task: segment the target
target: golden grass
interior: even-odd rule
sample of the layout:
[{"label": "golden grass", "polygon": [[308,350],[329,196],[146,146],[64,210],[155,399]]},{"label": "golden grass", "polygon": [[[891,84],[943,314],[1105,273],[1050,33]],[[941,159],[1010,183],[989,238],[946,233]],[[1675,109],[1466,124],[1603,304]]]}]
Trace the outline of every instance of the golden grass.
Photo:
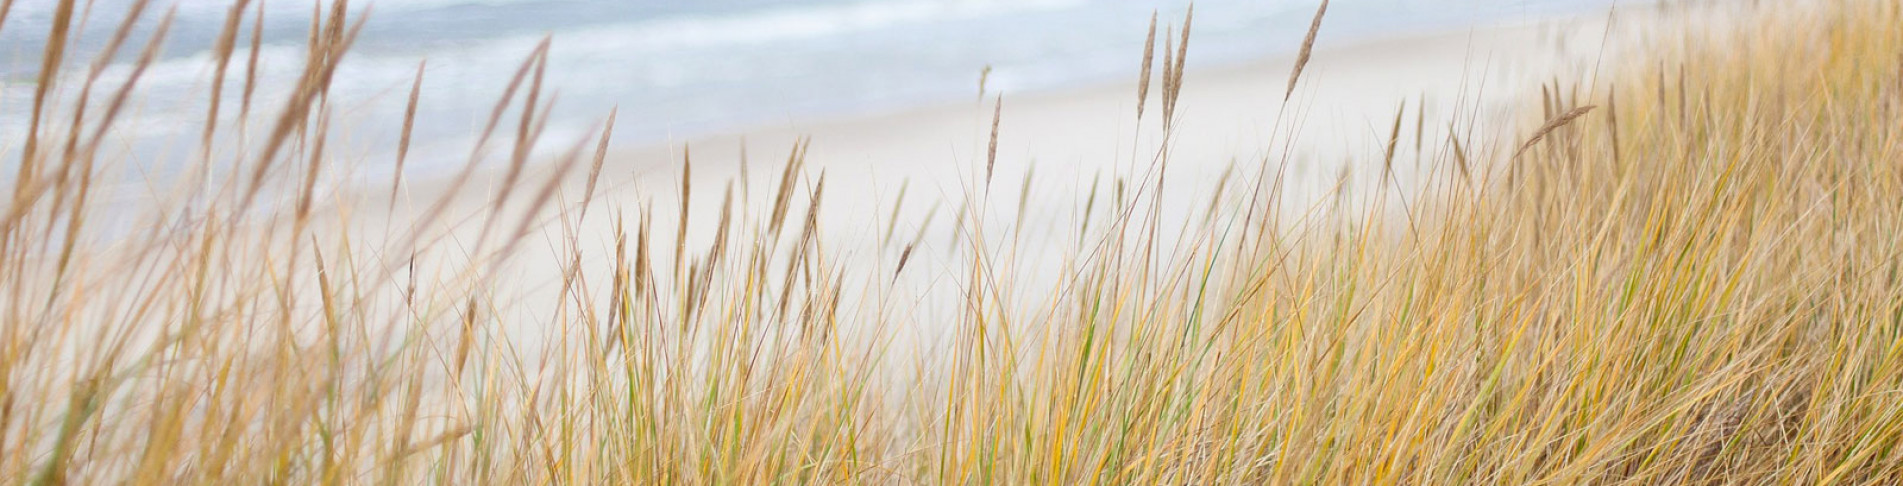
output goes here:
[{"label": "golden grass", "polygon": [[1323,0],[1319,6],[1304,40],[1298,51],[1297,59],[1292,69],[1285,94],[1285,101],[1291,98],[1300,79],[1302,73],[1311,57],[1316,38],[1322,25],[1328,6],[1328,0]]},{"label": "golden grass", "polygon": [[[1894,2],[1831,2],[1819,7],[1764,7],[1733,28],[1662,44],[1608,87],[1552,85],[1515,152],[1494,151],[1454,136],[1424,153],[1436,176],[1397,222],[1385,188],[1328,208],[1280,208],[1273,160],[1216,181],[1207,215],[1172,237],[1154,203],[1159,180],[1117,178],[1101,213],[1094,184],[1064,276],[1049,287],[1031,283],[985,243],[983,211],[961,204],[954,219],[967,266],[937,270],[964,287],[958,309],[912,322],[894,286],[926,233],[889,249],[897,208],[881,245],[892,267],[846,266],[818,228],[825,178],[804,175],[806,141],[793,147],[765,208],[729,184],[711,246],[689,246],[686,176],[674,244],[653,240],[653,205],[611,206],[612,250],[584,250],[582,230],[605,156],[608,124],[539,171],[527,164],[547,117],[545,42],[510,81],[465,168],[408,225],[385,237],[353,232],[348,209],[323,207],[316,181],[335,170],[328,80],[359,28],[340,2],[313,23],[305,73],[261,140],[213,135],[249,124],[258,30],[254,24],[239,121],[205,130],[202,164],[178,194],[130,209],[103,206],[100,151],[138,75],[113,92],[100,119],[85,117],[96,68],[72,107],[51,106],[76,1],[59,2],[0,236],[0,483],[653,483],[1896,484],[1903,469],[1903,117],[1903,8]],[[557,228],[555,297],[526,306],[504,300],[507,262],[536,227]],[[519,116],[500,191],[470,224],[444,224],[510,109]],[[1177,45],[1165,27],[1163,118],[1173,118],[1189,27]],[[951,337],[929,357],[891,356],[895,336],[947,325]],[[247,7],[239,2],[214,50],[222,79]],[[566,179],[595,141],[580,205],[569,200]],[[988,192],[1002,107],[995,107],[985,173]],[[1383,157],[1390,167],[1402,132],[1400,111]],[[548,342],[519,342],[522,327],[547,329]],[[1153,26],[1138,97],[1147,96]],[[97,223],[133,211],[128,228]],[[1144,156],[1168,164],[1167,146]]]}]

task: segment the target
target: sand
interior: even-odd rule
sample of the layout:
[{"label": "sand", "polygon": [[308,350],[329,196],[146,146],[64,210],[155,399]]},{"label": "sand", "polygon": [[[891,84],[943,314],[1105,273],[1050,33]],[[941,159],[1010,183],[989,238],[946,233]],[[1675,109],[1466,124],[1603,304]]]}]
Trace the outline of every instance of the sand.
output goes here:
[{"label": "sand", "polygon": [[[1406,127],[1394,157],[1394,188],[1418,186],[1451,130],[1474,152],[1510,146],[1533,115],[1515,110],[1545,82],[1595,84],[1597,64],[1615,65],[1619,43],[1657,15],[1642,8],[1608,14],[1542,19],[1450,31],[1405,33],[1357,43],[1320,42],[1291,100],[1282,103],[1294,54],[1229,67],[1188,71],[1163,165],[1160,89],[1151,89],[1144,119],[1136,118],[1139,53],[1131,53],[1130,80],[1064,91],[979,94],[974,82],[972,101],[908,111],[832,120],[795,120],[724,135],[612,150],[585,220],[535,228],[508,267],[504,293],[520,294],[507,300],[542,308],[571,264],[580,263],[590,275],[611,265],[617,215],[632,229],[646,207],[660,255],[673,251],[685,155],[692,159],[687,253],[698,259],[712,239],[726,187],[733,186],[742,209],[764,214],[791,148],[802,138],[811,140],[793,214],[803,215],[806,195],[825,177],[819,233],[831,260],[852,275],[891,275],[908,239],[922,235],[904,276],[877,299],[915,294],[919,321],[957,305],[955,290],[972,238],[955,239],[952,222],[967,199],[984,213],[980,219],[986,247],[1006,259],[992,263],[1026,276],[1024,289],[1055,281],[1082,245],[1077,224],[1093,185],[1106,200],[1119,180],[1140,181],[1160,167],[1167,174],[1162,189],[1165,221],[1191,220],[1207,208],[1224,172],[1235,171],[1234,181],[1265,172],[1285,176],[1284,208],[1306,208],[1327,199],[1342,183],[1376,185],[1398,109]],[[504,174],[499,170],[479,173],[439,225],[462,224],[453,243],[463,249]],[[587,160],[565,180],[547,215],[579,215]],[[445,180],[415,182],[398,214],[414,214],[446,188]],[[996,162],[986,182],[990,124],[1002,99]],[[572,241],[583,252],[581,261],[559,260]],[[557,164],[540,163],[526,180],[544,178]],[[891,217],[902,187],[905,197],[897,218]],[[523,184],[516,198],[535,192],[533,184]],[[1107,205],[1099,201],[1094,211],[1101,218]],[[370,225],[382,217],[365,210]],[[640,116],[629,107],[621,116]]]}]

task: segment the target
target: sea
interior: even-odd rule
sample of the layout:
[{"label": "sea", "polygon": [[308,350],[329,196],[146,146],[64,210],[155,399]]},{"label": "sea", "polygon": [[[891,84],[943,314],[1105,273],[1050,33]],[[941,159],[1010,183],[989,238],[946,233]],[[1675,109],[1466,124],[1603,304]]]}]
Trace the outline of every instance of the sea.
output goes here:
[{"label": "sea", "polygon": [[[435,171],[458,165],[514,72],[544,39],[551,41],[545,86],[554,97],[543,149],[583,139],[613,109],[620,110],[613,141],[624,146],[687,139],[755,127],[896,111],[975,99],[981,75],[989,92],[1018,94],[1135,80],[1152,14],[1164,24],[1179,22],[1192,5],[1189,0],[380,0],[350,2],[351,17],[365,19],[360,36],[340,67],[330,93],[334,119],[368,159],[394,146],[411,82],[426,61],[412,152],[413,170]],[[127,134],[123,152],[152,159],[179,158],[205,121],[212,74],[211,51],[232,8],[229,0],[152,0],[131,41],[108,61],[93,106],[132,76],[132,63],[160,16],[174,16],[156,61],[139,76],[136,99],[119,131]],[[1320,38],[1329,45],[1380,37],[1607,10],[1615,0],[1334,0]],[[1316,0],[1196,0],[1189,60],[1192,69],[1237,64],[1297,50],[1320,1]],[[281,107],[302,66],[313,15],[333,0],[253,0],[247,11],[220,117],[235,116],[252,23],[262,8],[256,110],[269,113]],[[57,0],[17,0],[0,29],[0,147],[8,151],[1,165],[16,165]],[[58,68],[63,83],[54,96],[69,100],[135,0],[79,0],[86,17],[77,25],[73,53]]]}]

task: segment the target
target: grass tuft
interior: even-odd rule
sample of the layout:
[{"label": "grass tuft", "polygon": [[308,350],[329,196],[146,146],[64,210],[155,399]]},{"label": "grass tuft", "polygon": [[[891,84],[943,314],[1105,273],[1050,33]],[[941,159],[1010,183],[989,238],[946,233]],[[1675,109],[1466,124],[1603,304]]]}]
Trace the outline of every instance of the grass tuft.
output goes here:
[{"label": "grass tuft", "polygon": [[[1903,7],[1894,1],[1738,6],[1729,25],[1661,31],[1606,85],[1552,83],[1521,104],[1526,140],[1500,147],[1471,132],[1428,137],[1427,104],[1414,104],[1420,191],[1397,191],[1405,103],[1377,155],[1383,185],[1355,194],[1344,172],[1334,197],[1310,207],[1284,207],[1281,166],[1234,161],[1181,219],[1166,215],[1160,194],[1184,80],[1191,16],[1164,28],[1158,99],[1165,127],[1147,172],[1094,179],[1074,225],[1025,224],[1034,174],[1026,170],[1014,220],[986,225],[1003,113],[996,96],[981,191],[956,204],[933,202],[906,239],[903,185],[867,259],[827,233],[826,173],[807,175],[809,139],[792,144],[776,185],[727,181],[716,218],[691,210],[694,160],[682,150],[678,210],[614,189],[609,145],[616,113],[576,140],[546,140],[549,40],[538,45],[503,88],[462,170],[437,182],[391,180],[392,193],[327,183],[353,174],[329,84],[363,23],[341,2],[315,6],[303,70],[276,111],[252,101],[264,2],[235,2],[214,45],[211,92],[221,91],[249,11],[254,17],[239,115],[195,130],[197,168],[168,191],[120,195],[107,169],[143,163],[101,153],[127,131],[125,112],[173,17],[144,18],[144,0],[66,93],[79,2],[54,4],[30,108],[0,232],[0,483],[1003,484],[1893,484],[1903,469],[1903,51]],[[124,84],[93,89],[133,31],[149,32]],[[1284,98],[1294,94],[1326,10],[1324,1],[1299,52]],[[402,166],[422,89],[419,64],[396,151]],[[1148,96],[1157,29],[1153,15],[1138,88],[1138,122]],[[951,218],[949,252],[934,252],[925,237],[941,209]],[[1018,250],[1034,237],[1063,241],[1053,259]],[[956,296],[946,305],[920,298],[919,281]],[[524,269],[553,269],[554,282],[526,282]],[[546,143],[565,149],[545,162],[531,154]],[[397,193],[418,196],[421,212],[396,205]],[[1600,105],[1606,123],[1578,123]],[[492,175],[495,191],[464,191]],[[0,28],[13,2],[0,0]]]}]

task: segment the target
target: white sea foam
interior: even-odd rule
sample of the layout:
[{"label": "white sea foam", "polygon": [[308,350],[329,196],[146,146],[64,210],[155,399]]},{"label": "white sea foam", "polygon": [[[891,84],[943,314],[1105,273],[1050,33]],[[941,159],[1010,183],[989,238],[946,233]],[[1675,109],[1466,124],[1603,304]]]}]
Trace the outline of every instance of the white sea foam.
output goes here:
[{"label": "white sea foam", "polygon": [[[578,134],[615,104],[625,108],[620,141],[636,143],[801,116],[900,108],[969,97],[981,68],[994,67],[990,88],[1016,92],[1130,76],[1151,10],[1160,9],[1166,19],[1179,15],[1187,0],[705,0],[694,3],[628,4],[623,0],[353,0],[352,10],[374,9],[369,26],[337,74],[330,97],[359,140],[384,141],[401,115],[401,99],[419,62],[429,59],[417,139],[433,146],[465,139],[477,130],[509,77],[544,35],[553,35],[549,86],[560,98],[551,129]],[[209,45],[229,8],[231,0],[157,0],[160,7],[176,4],[180,21],[169,54],[143,72],[138,137],[173,139],[202,125],[211,68]],[[1199,0],[1194,64],[1229,62],[1287,49],[1298,43],[1316,0]],[[1485,22],[1502,16],[1576,8],[1610,0],[1366,0],[1337,3],[1327,35],[1371,35],[1408,26]],[[311,8],[270,0],[268,13],[283,29],[264,43],[254,110],[267,114],[279,108],[305,62],[302,29]],[[18,107],[31,105],[33,63],[23,63],[0,86],[0,124],[0,146],[20,140],[27,119]],[[31,42],[29,26],[49,17],[54,0],[18,0],[8,27],[14,42]],[[117,87],[132,70],[124,63],[107,70],[101,86]],[[95,13],[121,10],[133,0],[95,0]],[[66,79],[79,77],[83,62],[68,62]],[[227,89],[225,107],[234,107],[239,90]],[[431,150],[453,160],[462,150]],[[241,46],[233,59],[247,59],[249,48]]]},{"label": "white sea foam", "polygon": [[1084,0],[888,0],[817,6],[785,7],[737,15],[719,16],[696,15],[624,25],[607,26],[563,34],[573,43],[591,49],[614,51],[628,48],[654,49],[759,43],[826,36],[855,31],[904,28],[908,25],[1074,7],[1085,4]]}]

